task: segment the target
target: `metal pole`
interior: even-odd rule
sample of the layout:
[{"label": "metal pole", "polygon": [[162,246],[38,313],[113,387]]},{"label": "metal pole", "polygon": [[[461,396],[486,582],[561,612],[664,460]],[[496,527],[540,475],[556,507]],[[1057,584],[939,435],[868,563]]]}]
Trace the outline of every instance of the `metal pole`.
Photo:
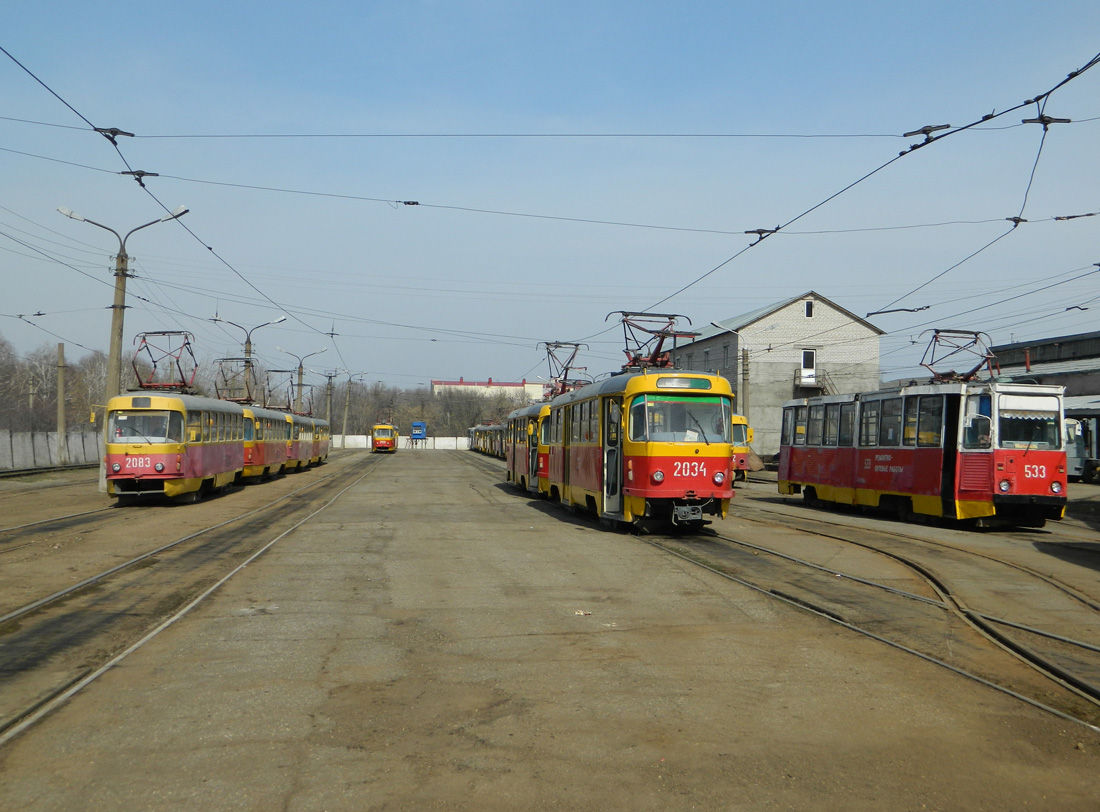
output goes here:
[{"label": "metal pole", "polygon": [[301,414],[304,370],[303,364],[300,361],[297,371],[297,395],[294,409],[295,413]]}]

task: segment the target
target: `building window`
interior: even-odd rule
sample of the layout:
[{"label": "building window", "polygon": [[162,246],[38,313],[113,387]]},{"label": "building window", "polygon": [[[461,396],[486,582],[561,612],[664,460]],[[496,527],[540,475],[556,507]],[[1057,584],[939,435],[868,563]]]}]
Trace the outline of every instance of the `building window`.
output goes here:
[{"label": "building window", "polygon": [[816,368],[816,350],[810,349],[804,349],[802,352],[802,369],[808,370],[812,370]]},{"label": "building window", "polygon": [[813,316],[814,303],[811,299],[805,302],[805,314],[807,318],[812,318]]},{"label": "building window", "polygon": [[703,371],[707,372],[711,371],[710,368],[710,350],[703,350]]},{"label": "building window", "polygon": [[723,347],[723,369],[729,369],[729,345],[725,344]]}]

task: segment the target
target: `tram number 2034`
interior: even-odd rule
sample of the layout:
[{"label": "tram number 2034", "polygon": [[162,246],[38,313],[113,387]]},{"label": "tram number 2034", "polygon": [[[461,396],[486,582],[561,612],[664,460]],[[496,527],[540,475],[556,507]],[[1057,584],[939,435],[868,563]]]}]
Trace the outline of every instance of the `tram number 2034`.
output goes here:
[{"label": "tram number 2034", "polygon": [[1031,478],[1046,479],[1047,475],[1047,470],[1045,465],[1024,465],[1024,478]]},{"label": "tram number 2034", "polygon": [[707,471],[705,463],[697,461],[675,461],[673,469],[673,475],[680,477],[706,477]]}]

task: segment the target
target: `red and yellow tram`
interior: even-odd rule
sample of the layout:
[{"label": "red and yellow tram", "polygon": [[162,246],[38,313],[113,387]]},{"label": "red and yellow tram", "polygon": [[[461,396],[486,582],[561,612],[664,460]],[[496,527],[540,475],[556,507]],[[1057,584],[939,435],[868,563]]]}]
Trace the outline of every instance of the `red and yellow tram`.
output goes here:
[{"label": "red and yellow tram", "polygon": [[518,409],[509,414],[504,427],[505,443],[506,478],[522,490],[535,494],[548,493],[548,446],[546,442],[546,422],[550,409],[549,402],[542,402]]},{"label": "red and yellow tram", "polygon": [[475,426],[469,429],[469,449],[477,452],[505,460],[506,455],[504,439],[505,425],[496,423],[488,423]]},{"label": "red and yellow tram", "polygon": [[330,444],[330,431],[328,422],[308,415],[292,414],[283,414],[289,429],[287,445],[287,470],[296,471],[318,464],[327,458]]},{"label": "red and yellow tram", "polygon": [[972,521],[981,527],[1002,524],[1035,527],[1063,517],[1066,501],[1066,453],[1062,443],[1063,387],[985,381],[914,385],[890,390],[795,400],[784,403],[778,482],[780,494],[802,494],[807,501],[886,508],[905,518],[915,515]]},{"label": "red and yellow tram", "polygon": [[617,375],[553,398],[546,418],[547,490],[549,496],[576,510],[590,511],[606,523],[640,523],[648,519],[690,526],[702,524],[705,515],[725,517],[733,493],[731,471],[732,392],[728,381],[720,376],[674,370],[648,370]]},{"label": "red and yellow tram", "polygon": [[116,396],[107,403],[106,472],[108,494],[123,501],[152,496],[196,499],[203,492],[220,489],[234,482],[243,472],[245,422],[243,406],[233,402],[183,394],[142,392]]},{"label": "red and yellow tram", "polygon": [[243,407],[244,421],[244,462],[242,479],[264,479],[281,474],[286,470],[290,432],[286,413],[247,405]]},{"label": "red and yellow tram", "polygon": [[398,449],[399,435],[398,428],[394,425],[387,423],[381,423],[373,426],[371,434],[372,442],[372,452],[394,452]]}]

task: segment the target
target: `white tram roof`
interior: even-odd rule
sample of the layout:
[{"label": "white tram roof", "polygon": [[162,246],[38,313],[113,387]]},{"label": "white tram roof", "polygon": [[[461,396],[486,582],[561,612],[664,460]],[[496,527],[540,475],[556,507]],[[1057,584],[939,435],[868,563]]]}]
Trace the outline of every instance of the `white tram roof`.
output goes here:
[{"label": "white tram roof", "polygon": [[822,396],[789,400],[781,404],[783,408],[812,404],[843,403],[847,402],[880,400],[906,396],[940,394],[960,394],[977,393],[985,391],[1008,394],[1062,395],[1065,389],[1061,386],[985,380],[981,381],[962,382],[954,381],[914,383],[903,386],[864,392]]}]

